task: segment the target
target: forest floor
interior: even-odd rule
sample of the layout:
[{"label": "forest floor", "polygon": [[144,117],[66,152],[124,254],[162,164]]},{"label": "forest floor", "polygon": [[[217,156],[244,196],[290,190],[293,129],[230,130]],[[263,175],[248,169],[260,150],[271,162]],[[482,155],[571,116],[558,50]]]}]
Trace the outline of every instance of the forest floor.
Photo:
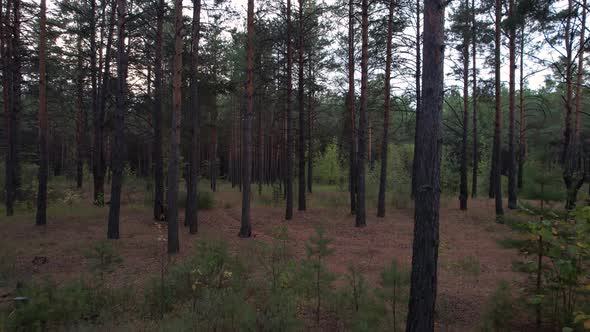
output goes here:
[{"label": "forest floor", "polygon": [[[381,271],[394,259],[409,270],[411,261],[413,229],[413,209],[388,209],[386,218],[377,218],[372,207],[367,214],[367,227],[354,228],[354,220],[345,204],[328,207],[326,195],[341,195],[341,201],[346,202],[347,193],[330,193],[320,192],[309,195],[309,209],[304,212],[295,212],[293,221],[284,222],[284,208],[281,203],[275,205],[259,198],[253,185],[255,199],[252,210],[252,239],[241,239],[237,237],[240,224],[240,193],[224,183],[215,194],[214,208],[199,212],[199,234],[191,235],[181,226],[181,253],[171,259],[180,260],[194,252],[197,243],[203,239],[221,238],[228,242],[231,249],[247,259],[256,259],[250,254],[258,241],[270,242],[283,224],[287,226],[292,251],[297,258],[305,257],[305,242],[315,231],[315,226],[323,225],[329,238],[333,239],[334,254],[327,258],[328,268],[337,275],[337,284],[343,280],[348,267],[353,264],[361,270],[371,285],[378,285]],[[512,232],[509,227],[494,222],[493,201],[485,199],[469,200],[469,211],[459,211],[457,198],[442,199],[440,215],[440,240],[437,312],[437,331],[474,331],[485,310],[490,296],[503,280],[517,288],[522,286],[526,275],[512,271],[512,263],[519,258],[517,250],[504,248],[497,242],[510,236]],[[38,279],[49,276],[58,281],[76,278],[88,271],[84,252],[96,242],[106,237],[106,220],[108,208],[72,205],[56,217],[49,212],[48,226],[36,227],[32,213],[9,218],[1,217],[2,248],[13,248],[16,259],[16,272],[21,280]],[[120,239],[112,243],[125,262],[109,280],[114,285],[140,287],[147,277],[159,274],[165,250],[165,242],[157,240],[166,234],[165,224],[155,223],[147,206],[128,203],[122,209]],[[36,257],[46,257],[46,262],[40,262]]]}]

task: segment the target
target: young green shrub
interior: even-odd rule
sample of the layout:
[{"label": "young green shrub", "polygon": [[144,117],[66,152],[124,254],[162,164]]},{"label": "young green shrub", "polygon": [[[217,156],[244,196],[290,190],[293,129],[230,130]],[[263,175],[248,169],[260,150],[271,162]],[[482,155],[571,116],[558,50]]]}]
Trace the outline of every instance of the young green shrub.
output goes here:
[{"label": "young green shrub", "polygon": [[345,276],[346,280],[346,284],[341,290],[337,292],[336,300],[334,304],[335,310],[338,314],[339,319],[343,324],[345,330],[354,331],[376,331],[381,330],[385,314],[385,306],[376,297],[371,294],[370,289],[360,269],[354,266],[349,266],[348,272]]},{"label": "young green shrub", "polygon": [[515,310],[510,288],[507,282],[502,281],[499,286],[489,299],[480,327],[480,331],[485,332],[508,331],[511,321],[514,317]]},{"label": "young green shrub", "polygon": [[274,240],[270,245],[263,242],[259,244],[257,256],[259,264],[264,271],[264,277],[260,282],[260,286],[256,288],[256,298],[258,310],[257,319],[257,330],[262,331],[299,331],[302,325],[297,315],[297,306],[298,300],[296,292],[295,283],[296,263],[293,259],[288,246],[290,240],[287,227],[281,227],[274,238]]},{"label": "young green shrub", "polygon": [[326,269],[325,258],[333,254],[333,250],[330,246],[332,239],[326,237],[324,228],[320,226],[316,228],[316,234],[310,237],[306,244],[306,251],[307,257],[301,264],[300,274],[299,278],[303,292],[307,298],[313,303],[316,323],[319,324],[322,301],[326,301],[331,291],[331,285],[334,279],[334,275]]},{"label": "young green shrub", "polygon": [[97,273],[100,281],[103,282],[106,274],[111,273],[122,263],[123,259],[116,251],[110,242],[105,240],[98,242],[84,254],[87,260],[91,272]]},{"label": "young green shrub", "polygon": [[376,291],[378,297],[387,309],[387,321],[391,331],[397,331],[403,328],[404,315],[408,300],[410,279],[410,275],[408,271],[400,267],[394,259],[389,266],[383,271],[381,273],[380,287]]}]

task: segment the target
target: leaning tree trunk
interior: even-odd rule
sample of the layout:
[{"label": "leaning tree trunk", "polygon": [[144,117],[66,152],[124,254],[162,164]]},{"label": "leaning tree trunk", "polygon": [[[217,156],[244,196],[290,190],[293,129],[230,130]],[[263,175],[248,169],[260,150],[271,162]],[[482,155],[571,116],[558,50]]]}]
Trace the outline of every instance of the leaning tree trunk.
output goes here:
[{"label": "leaning tree trunk", "polygon": [[248,0],[247,23],[246,58],[246,72],[245,95],[246,103],[242,120],[243,124],[242,129],[242,140],[243,144],[242,155],[242,204],[241,225],[239,233],[239,237],[246,238],[251,236],[250,206],[251,184],[252,162],[252,121],[254,108],[253,101],[254,88],[253,83],[254,30],[254,0]]},{"label": "leaning tree trunk", "polygon": [[495,5],[495,90],[495,122],[493,152],[492,169],[491,184],[490,191],[495,199],[495,205],[496,215],[499,216],[503,215],[501,180],[501,132],[502,116],[501,93],[501,82],[500,78],[501,60],[500,54],[501,50],[501,20],[502,16],[501,11],[501,0],[496,0]]},{"label": "leaning tree trunk", "polygon": [[359,120],[358,145],[357,170],[357,188],[358,192],[357,197],[357,208],[355,222],[355,227],[363,227],[366,225],[365,192],[365,174],[366,154],[367,142],[366,138],[368,122],[368,33],[368,9],[369,5],[368,0],[362,0],[362,13],[361,26],[362,44],[361,67],[361,90]]},{"label": "leaning tree trunk", "polygon": [[407,319],[406,331],[413,331],[425,332],[434,330],[435,306],[437,287],[437,270],[439,235],[440,173],[442,142],[442,108],[444,89],[443,83],[444,77],[444,14],[445,2],[441,0],[424,0],[424,54],[422,83],[423,81],[423,101],[420,110],[421,114],[418,122],[419,134],[416,142],[416,183],[413,252],[409,307]]},{"label": "leaning tree trunk", "polygon": [[377,217],[385,217],[385,195],[387,184],[387,173],[388,151],[389,137],[390,105],[390,92],[391,88],[390,83],[391,72],[392,54],[393,17],[394,6],[395,2],[391,0],[389,4],[389,8],[387,26],[386,57],[385,68],[384,105],[384,112],[383,135],[382,140],[380,180],[379,187]]},{"label": "leaning tree trunk", "polygon": [[287,76],[286,117],[286,133],[287,137],[286,156],[286,161],[285,165],[286,169],[285,185],[286,195],[286,208],[285,219],[288,220],[292,219],[293,213],[293,131],[292,102],[292,68],[293,64],[292,53],[291,26],[291,0],[287,0]]},{"label": "leaning tree trunk", "polygon": [[175,35],[173,73],[173,107],[171,116],[170,160],[168,170],[168,190],[167,194],[168,208],[167,212],[168,232],[168,253],[175,253],[179,252],[178,215],[178,195],[180,142],[181,122],[182,96],[182,63],[183,43],[182,0],[175,0],[174,17],[175,21],[174,25],[175,31]]},{"label": "leaning tree trunk", "polygon": [[357,191],[357,183],[355,179],[357,160],[357,136],[356,127],[354,75],[355,71],[354,50],[354,0],[349,0],[349,5],[348,38],[348,91],[347,98],[350,126],[350,161],[349,180],[350,202],[351,214],[356,213]]},{"label": "leaning tree trunk", "polygon": [[469,35],[469,30],[470,16],[468,15],[469,11],[469,0],[465,0],[466,20],[463,32],[462,58],[463,62],[463,115],[462,138],[461,151],[460,174],[460,193],[459,197],[461,210],[467,210],[468,193],[467,172],[467,156],[469,113],[469,94],[468,90],[469,82]]},{"label": "leaning tree trunk", "polygon": [[124,153],[125,140],[124,137],[124,118],[126,106],[126,76],[127,56],[125,47],[126,31],[126,0],[117,0],[117,30],[118,34],[117,39],[117,71],[116,108],[113,116],[114,128],[114,137],[111,162],[112,175],[111,190],[111,200],[109,212],[107,237],[110,239],[119,239],[119,223],[121,199],[121,192],[123,179]]},{"label": "leaning tree trunk", "polygon": [[305,163],[305,121],[304,88],[304,29],[303,18],[304,20],[303,12],[304,0],[299,0],[299,24],[298,67],[298,96],[299,118],[299,134],[298,157],[298,183],[299,181],[298,190],[298,210],[302,211],[306,210]]},{"label": "leaning tree trunk", "polygon": [[163,27],[165,4],[165,0],[159,0],[158,4],[157,13],[156,42],[154,72],[155,77],[154,84],[153,126],[154,128],[153,148],[154,172],[154,198],[153,215],[154,219],[159,220],[163,219],[165,213],[164,208],[164,184],[162,146],[162,98],[163,74],[162,63],[163,41]]},{"label": "leaning tree trunk", "polygon": [[197,79],[198,73],[198,62],[200,23],[201,0],[194,0],[192,35],[192,44],[190,85],[191,93],[190,99],[191,105],[191,144],[189,148],[189,161],[187,179],[187,195],[185,215],[185,225],[189,225],[189,232],[192,234],[197,233],[198,229],[198,180],[200,144],[199,135],[200,130],[199,125],[200,109],[199,104],[198,83]]},{"label": "leaning tree trunk", "polygon": [[516,35],[515,24],[513,23],[515,16],[514,9],[515,11],[515,0],[510,0],[509,5],[509,15],[510,19],[509,30],[509,65],[510,63],[509,73],[509,143],[508,182],[508,209],[517,209],[516,175],[516,151],[515,142],[516,138],[515,129],[515,79],[516,39]]},{"label": "leaning tree trunk", "polygon": [[39,126],[39,156],[38,187],[36,221],[36,225],[46,225],[47,194],[48,166],[48,147],[47,136],[48,126],[47,103],[46,61],[47,55],[47,35],[46,0],[41,0],[40,5],[41,9],[40,18],[39,53],[39,112],[38,116]]}]

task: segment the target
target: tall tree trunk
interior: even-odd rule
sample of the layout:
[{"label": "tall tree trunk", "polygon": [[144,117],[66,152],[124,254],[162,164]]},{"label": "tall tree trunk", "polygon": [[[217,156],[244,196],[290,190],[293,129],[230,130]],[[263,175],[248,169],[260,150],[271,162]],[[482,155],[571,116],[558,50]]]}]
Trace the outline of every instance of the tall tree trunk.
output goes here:
[{"label": "tall tree trunk", "polygon": [[312,186],[313,178],[312,174],[313,168],[313,142],[312,138],[313,116],[313,107],[314,99],[313,95],[314,91],[313,90],[314,87],[313,70],[312,53],[311,50],[308,53],[308,80],[309,84],[308,91],[308,96],[307,129],[307,140],[308,145],[307,148],[308,152],[307,183],[307,191],[312,194]]},{"label": "tall tree trunk", "polygon": [[369,5],[368,0],[362,0],[361,9],[362,13],[361,26],[362,43],[361,66],[361,90],[359,120],[358,143],[357,172],[358,189],[357,204],[357,208],[355,222],[355,227],[363,227],[366,225],[365,192],[365,170],[367,142],[366,138],[368,122],[368,33],[368,9]]},{"label": "tall tree trunk", "polygon": [[508,184],[508,209],[517,209],[516,175],[516,151],[515,142],[516,140],[515,125],[516,120],[515,115],[515,84],[516,36],[516,30],[515,25],[513,22],[515,18],[515,0],[509,0],[509,15],[510,19],[509,30],[509,62],[510,66],[509,73],[509,141]]},{"label": "tall tree trunk", "polygon": [[586,5],[587,1],[583,0],[582,6],[582,13],[580,33],[579,41],[580,47],[578,54],[578,61],[576,81],[576,92],[574,122],[574,146],[579,147],[580,141],[580,115],[583,109],[582,104],[582,88],[584,72],[583,68],[584,64],[584,54],[586,42],[585,36],[586,24]]},{"label": "tall tree trunk", "polygon": [[252,162],[252,121],[254,109],[253,98],[254,91],[253,78],[254,34],[254,0],[248,0],[247,19],[246,61],[245,103],[244,113],[242,117],[243,126],[242,127],[242,148],[242,204],[241,225],[239,233],[239,237],[246,238],[251,236],[250,206],[251,184]]},{"label": "tall tree trunk", "polygon": [[97,57],[96,28],[96,15],[97,11],[96,0],[90,0],[90,9],[91,13],[90,20],[90,63],[91,85],[91,97],[93,120],[93,144],[92,151],[93,190],[93,200],[95,205],[102,205],[104,202],[104,179],[100,171],[101,166],[103,160],[101,147],[99,145],[100,130],[98,104],[98,88]]},{"label": "tall tree trunk", "polygon": [[[415,130],[415,142],[417,141],[419,133],[418,134],[419,128],[418,123],[419,119],[421,102],[421,52],[422,52],[421,45],[421,40],[420,9],[421,11],[420,2],[422,0],[416,0],[416,37],[415,43],[416,49],[415,62],[416,64],[415,77],[416,110],[415,123],[416,121]],[[415,161],[416,151],[416,146],[414,145],[414,155],[412,167],[411,199],[413,199],[415,195],[416,187],[416,172],[417,166]]]},{"label": "tall tree trunk", "polygon": [[573,93],[572,84],[572,48],[571,23],[573,11],[573,0],[568,0],[568,5],[566,21],[565,40],[566,55],[565,72],[565,89],[566,87],[565,105],[566,117],[565,115],[564,137],[563,144],[562,163],[565,163],[568,156],[571,139],[571,122]]},{"label": "tall tree trunk", "polygon": [[112,52],[111,53],[114,31],[116,8],[117,4],[113,0],[109,21],[109,26],[107,36],[107,40],[104,59],[104,67],[102,81],[100,89],[96,96],[97,102],[97,107],[94,120],[95,132],[95,145],[94,149],[95,154],[94,163],[94,191],[95,204],[100,206],[104,205],[104,186],[106,165],[105,146],[105,127],[106,99],[110,91],[109,83],[110,73],[110,67]]},{"label": "tall tree trunk", "polygon": [[355,103],[355,88],[354,75],[355,71],[354,46],[354,0],[349,0],[348,7],[349,5],[348,38],[348,93],[347,98],[350,126],[350,160],[349,183],[351,215],[356,212],[357,194],[357,183],[355,179],[357,160],[357,137],[356,126]]},{"label": "tall tree trunk", "polygon": [[168,189],[167,196],[168,208],[167,212],[168,232],[168,253],[175,253],[179,252],[178,215],[178,195],[180,144],[181,122],[182,98],[182,63],[183,43],[182,0],[175,0],[174,15],[175,41],[173,70],[173,108],[171,114],[170,162],[168,168]]},{"label": "tall tree trunk", "polygon": [[299,183],[298,190],[298,210],[302,211],[306,210],[305,183],[305,114],[304,93],[304,35],[305,35],[303,22],[304,18],[303,14],[304,6],[304,0],[299,0],[299,24],[298,67],[298,96],[299,118],[299,133],[298,156],[298,179]]},{"label": "tall tree trunk", "polygon": [[286,161],[285,165],[286,169],[286,180],[285,178],[286,186],[286,210],[285,219],[288,220],[292,219],[293,213],[293,147],[294,143],[293,134],[292,94],[292,68],[293,64],[292,51],[291,22],[291,0],[287,0],[287,14],[286,12],[287,20],[287,73],[286,120],[287,141],[286,154]]},{"label": "tall tree trunk", "polygon": [[518,169],[517,188],[521,189],[523,186],[524,164],[526,155],[526,122],[524,104],[524,51],[525,29],[524,24],[521,28],[520,59],[519,90],[519,136],[518,149],[519,147],[518,156]]},{"label": "tall tree trunk", "polygon": [[21,70],[22,66],[22,61],[21,28],[21,0],[13,0],[13,17],[14,20],[13,27],[12,52],[13,60],[12,64],[13,72],[12,98],[10,98],[12,108],[11,117],[9,121],[11,128],[9,132],[9,147],[11,158],[11,183],[12,189],[11,196],[13,201],[18,199],[21,181],[20,176],[20,139],[19,135],[20,119],[20,115],[22,108],[21,92],[22,78]]},{"label": "tall tree trunk", "polygon": [[191,60],[190,81],[191,96],[190,97],[191,106],[190,110],[191,130],[191,142],[189,150],[189,170],[187,178],[187,197],[185,214],[185,225],[189,225],[189,230],[191,234],[197,233],[198,229],[198,193],[199,159],[199,146],[200,142],[199,137],[200,130],[199,125],[200,109],[199,105],[198,80],[199,41],[200,35],[200,22],[201,0],[193,0],[192,48]]},{"label": "tall tree trunk", "polygon": [[472,81],[473,86],[472,97],[472,102],[473,138],[473,157],[472,189],[471,194],[472,198],[477,197],[478,185],[479,148],[478,134],[477,103],[478,94],[477,91],[477,69],[476,64],[477,38],[476,15],[475,0],[472,0],[472,33],[471,37],[472,45]]},{"label": "tall tree trunk", "polygon": [[77,83],[76,90],[76,110],[77,108],[76,117],[76,178],[77,188],[81,188],[83,184],[83,167],[85,154],[87,150],[86,141],[86,112],[83,101],[84,87],[84,70],[83,65],[82,42],[82,37],[80,33],[77,40],[77,56],[76,79]]},{"label": "tall tree trunk", "polygon": [[393,19],[395,0],[391,0],[389,3],[389,8],[387,26],[387,31],[386,52],[384,97],[384,112],[383,135],[381,149],[381,163],[380,178],[378,200],[378,206],[377,217],[385,217],[385,195],[387,184],[387,173],[388,151],[389,137],[390,105],[390,92],[391,88],[390,83],[391,74],[392,52]]},{"label": "tall tree trunk", "polygon": [[5,192],[6,216],[12,216],[14,207],[15,194],[13,185],[14,175],[12,168],[12,162],[14,151],[12,145],[14,144],[12,136],[13,126],[13,75],[14,77],[13,68],[12,53],[13,36],[10,23],[11,21],[12,0],[7,0],[5,12],[2,19],[2,38],[3,92],[4,110],[6,117],[7,135],[8,143],[5,164]]},{"label": "tall tree trunk", "polygon": [[413,250],[410,295],[409,307],[407,319],[406,331],[411,332],[417,331],[425,332],[434,330],[434,317],[437,288],[437,271],[439,236],[440,176],[440,170],[442,143],[442,108],[444,89],[443,83],[444,77],[444,14],[445,2],[441,0],[424,0],[424,54],[422,83],[423,81],[423,100],[420,111],[418,137],[416,143],[416,185]]},{"label": "tall tree trunk", "polygon": [[154,195],[153,218],[160,221],[164,215],[164,184],[162,146],[162,96],[163,74],[162,63],[163,41],[163,25],[165,5],[165,0],[159,0],[157,11],[156,42],[154,72],[155,77],[154,84],[154,94],[153,117],[154,135],[153,139],[154,181]]},{"label": "tall tree trunk", "polygon": [[468,193],[467,172],[467,156],[469,113],[469,93],[468,89],[469,85],[469,44],[469,26],[471,19],[469,12],[469,0],[465,0],[465,26],[463,32],[462,59],[463,63],[463,115],[462,138],[461,152],[460,175],[460,195],[459,197],[461,210],[467,210]]},{"label": "tall tree trunk", "polygon": [[121,190],[122,188],[125,144],[124,133],[124,117],[126,106],[126,76],[127,56],[125,46],[125,42],[126,34],[125,30],[126,20],[126,0],[117,0],[117,30],[118,34],[117,39],[117,75],[116,108],[113,116],[114,128],[114,149],[112,149],[111,166],[112,173],[111,192],[111,200],[109,213],[107,237],[110,239],[119,239],[119,222],[121,199]]},{"label": "tall tree trunk", "polygon": [[501,21],[502,17],[501,10],[501,0],[496,0],[495,3],[495,121],[492,168],[490,186],[491,184],[490,191],[495,199],[495,205],[496,215],[499,216],[503,215],[501,180],[501,156],[502,158],[501,149],[502,146],[501,141],[502,109],[501,100],[501,79],[500,75],[501,63]]},{"label": "tall tree trunk", "polygon": [[47,35],[46,0],[41,0],[40,5],[41,9],[40,18],[39,53],[39,112],[38,116],[39,126],[39,159],[38,182],[37,208],[36,217],[36,225],[46,225],[47,193],[48,167],[48,149],[47,136],[48,126],[47,103],[46,61],[47,57]]}]

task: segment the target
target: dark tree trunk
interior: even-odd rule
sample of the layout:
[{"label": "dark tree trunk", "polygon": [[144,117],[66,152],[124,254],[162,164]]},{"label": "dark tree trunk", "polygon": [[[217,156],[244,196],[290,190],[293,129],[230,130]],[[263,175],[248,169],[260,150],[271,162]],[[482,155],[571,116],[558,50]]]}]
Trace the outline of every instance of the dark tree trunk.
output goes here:
[{"label": "dark tree trunk", "polygon": [[285,219],[288,220],[292,219],[293,213],[293,147],[294,143],[293,136],[293,125],[292,102],[292,68],[293,64],[292,53],[291,22],[291,0],[287,0],[287,75],[286,118],[287,143],[286,152],[286,161],[285,165],[286,169],[286,210]]},{"label": "dark tree trunk", "polygon": [[77,76],[76,99],[76,106],[77,110],[76,117],[76,178],[77,188],[81,188],[83,184],[83,165],[87,150],[86,141],[86,112],[83,101],[84,87],[84,72],[83,63],[82,42],[82,38],[79,34],[77,41],[77,63],[76,72]]},{"label": "dark tree trunk", "polygon": [[110,239],[119,239],[119,222],[121,199],[121,193],[123,178],[123,169],[125,156],[124,121],[124,117],[126,106],[126,76],[127,56],[125,46],[125,42],[126,34],[125,30],[126,20],[126,0],[117,0],[117,30],[118,34],[117,39],[117,74],[116,107],[113,117],[114,127],[114,138],[111,161],[112,178],[111,187],[111,197],[109,213],[107,237]]},{"label": "dark tree trunk", "polygon": [[355,227],[363,227],[366,225],[365,192],[365,170],[367,142],[366,138],[368,122],[368,45],[368,0],[362,0],[361,8],[362,10],[361,29],[362,41],[361,68],[361,92],[359,118],[358,143],[357,170],[357,208],[355,222]]},{"label": "dark tree trunk", "polygon": [[516,35],[515,24],[513,23],[515,16],[514,10],[515,5],[514,0],[509,0],[509,15],[510,19],[509,30],[509,66],[510,64],[509,74],[509,141],[508,182],[508,209],[517,209],[516,175],[516,152],[515,113],[515,79],[516,39]]},{"label": "dark tree trunk", "polygon": [[91,85],[91,97],[93,121],[93,144],[92,149],[93,193],[94,204],[98,205],[102,205],[104,201],[104,179],[100,171],[101,166],[103,160],[101,146],[99,146],[100,130],[98,104],[98,82],[97,63],[96,22],[96,15],[97,11],[96,4],[96,0],[90,0],[90,8],[91,14],[90,19],[90,63]]},{"label": "dark tree trunk", "polygon": [[299,133],[298,156],[298,183],[299,181],[298,190],[298,210],[302,211],[306,210],[306,200],[305,193],[306,189],[305,184],[305,118],[304,91],[304,29],[303,18],[304,20],[303,12],[304,0],[299,0],[299,29],[298,62],[298,96],[299,118]]},{"label": "dark tree trunk", "polygon": [[307,129],[307,148],[308,152],[307,175],[307,189],[308,193],[312,193],[312,186],[313,178],[312,174],[313,168],[313,142],[312,138],[313,116],[313,102],[314,104],[313,91],[314,84],[313,75],[313,69],[312,54],[311,49],[308,53],[308,79],[309,83],[308,92],[308,96]]},{"label": "dark tree trunk", "polygon": [[500,75],[501,63],[501,20],[502,16],[501,11],[501,0],[496,0],[495,5],[495,124],[493,150],[493,155],[490,186],[490,191],[495,199],[495,205],[496,215],[499,216],[503,215],[501,180],[501,163],[502,154],[501,135],[502,116],[501,93],[501,79]]},{"label": "dark tree trunk", "polygon": [[94,124],[95,128],[94,132],[95,136],[94,140],[95,144],[94,150],[95,154],[94,163],[94,196],[95,204],[100,206],[104,205],[104,186],[106,165],[105,154],[105,137],[104,127],[106,108],[106,98],[110,92],[109,81],[110,73],[111,53],[114,31],[116,8],[116,4],[113,0],[109,21],[109,26],[104,61],[104,67],[101,87],[97,95],[97,107],[94,120]]},{"label": "dark tree trunk", "polygon": [[173,76],[173,107],[171,115],[170,160],[168,170],[168,189],[167,196],[168,208],[167,212],[168,232],[168,253],[179,253],[178,216],[178,195],[180,144],[181,122],[182,98],[182,63],[183,43],[182,0],[175,0],[174,10],[175,46]]},{"label": "dark tree trunk", "polygon": [[242,199],[241,227],[239,233],[239,237],[246,238],[251,236],[250,207],[251,182],[252,164],[252,134],[253,102],[254,87],[253,82],[254,30],[254,0],[248,0],[247,19],[246,61],[245,103],[244,113],[242,117],[243,124],[242,129]]},{"label": "dark tree trunk", "polygon": [[524,51],[525,29],[524,24],[521,28],[520,53],[520,58],[519,91],[519,136],[518,149],[519,147],[518,156],[518,169],[517,188],[522,189],[523,185],[524,170],[524,166],[526,155],[526,122],[524,104]]},{"label": "dark tree trunk", "polygon": [[155,77],[154,84],[154,101],[153,118],[154,136],[153,140],[154,182],[154,198],[153,215],[154,219],[159,220],[163,219],[165,213],[164,208],[164,184],[162,146],[162,96],[163,74],[162,63],[163,41],[163,25],[165,5],[165,0],[158,0],[157,16],[156,41],[154,73]]},{"label": "dark tree trunk", "polygon": [[189,172],[187,175],[187,194],[185,224],[189,226],[189,230],[191,234],[197,233],[198,229],[198,195],[199,147],[200,142],[199,137],[200,130],[199,125],[200,109],[199,104],[198,83],[197,79],[198,73],[200,21],[201,0],[194,0],[192,34],[192,46],[190,80],[191,97],[190,95],[191,107],[190,117],[191,123],[191,142],[189,150]]},{"label": "dark tree trunk", "polygon": [[377,217],[385,217],[385,195],[387,184],[387,170],[388,154],[390,110],[390,81],[392,57],[392,44],[394,9],[395,2],[392,0],[389,3],[389,8],[387,26],[386,57],[385,69],[384,104],[384,113],[383,136],[382,140],[380,180],[379,187]]},{"label": "dark tree trunk", "polygon": [[472,198],[477,197],[478,185],[479,148],[478,135],[477,102],[478,95],[477,92],[477,74],[476,59],[477,43],[476,39],[477,37],[475,0],[472,0],[472,36],[471,34],[472,42],[472,77],[473,83],[472,100],[473,140],[473,157],[472,189],[471,194]]},{"label": "dark tree trunk", "polygon": [[460,195],[459,197],[461,210],[467,210],[468,194],[467,171],[467,157],[469,113],[469,93],[468,89],[469,85],[469,44],[469,24],[471,20],[469,13],[469,0],[465,0],[465,25],[463,33],[462,58],[463,64],[463,115],[462,138],[461,152],[460,173]]},{"label": "dark tree trunk", "polygon": [[41,0],[40,5],[41,9],[40,18],[39,53],[39,112],[38,116],[39,126],[39,159],[38,182],[37,208],[36,217],[36,225],[46,225],[47,193],[48,167],[48,152],[47,133],[48,127],[47,100],[46,63],[47,53],[46,0]]},{"label": "dark tree trunk", "polygon": [[406,331],[417,331],[421,332],[434,331],[434,318],[437,289],[437,271],[439,236],[440,174],[442,135],[442,106],[444,90],[443,82],[444,78],[444,14],[445,2],[441,0],[424,0],[424,56],[422,81],[423,85],[423,100],[420,111],[418,139],[415,143],[417,149],[416,160],[416,179],[414,231],[410,297]]},{"label": "dark tree trunk", "polygon": [[13,54],[13,35],[10,24],[11,22],[12,0],[6,0],[6,6],[5,13],[2,19],[2,60],[3,70],[3,92],[4,110],[6,115],[7,137],[7,150],[5,164],[5,193],[6,215],[12,217],[16,192],[14,186],[16,179],[13,170],[13,162],[15,151],[15,142],[13,136],[15,117],[13,113],[14,96],[13,91],[14,78],[12,52]]},{"label": "dark tree trunk", "polygon": [[[415,123],[416,121],[415,130],[415,141],[416,143],[419,133],[418,134],[419,129],[418,124],[420,114],[421,98],[421,55],[422,49],[421,50],[420,18],[420,0],[416,0],[416,39],[415,43],[416,47],[416,54],[415,63],[416,63],[415,78],[416,109]],[[414,198],[415,194],[416,186],[416,170],[417,166],[415,161],[416,151],[416,146],[414,146],[414,156],[413,160],[411,192],[411,198]]]},{"label": "dark tree trunk", "polygon": [[357,183],[355,179],[357,160],[357,137],[356,126],[355,103],[355,89],[354,74],[355,70],[354,47],[354,0],[349,0],[348,7],[349,5],[348,38],[348,93],[347,98],[350,126],[350,163],[349,180],[350,202],[351,214],[356,213],[357,193]]}]

